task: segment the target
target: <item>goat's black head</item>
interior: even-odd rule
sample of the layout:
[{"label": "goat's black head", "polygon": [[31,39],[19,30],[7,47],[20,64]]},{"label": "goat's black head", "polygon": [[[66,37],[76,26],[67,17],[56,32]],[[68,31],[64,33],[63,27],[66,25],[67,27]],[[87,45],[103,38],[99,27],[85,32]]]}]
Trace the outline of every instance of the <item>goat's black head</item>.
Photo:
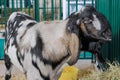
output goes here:
[{"label": "goat's black head", "polygon": [[[75,33],[78,37],[81,43],[82,42],[84,41],[81,41],[85,39],[90,40],[90,39],[92,40],[105,42],[106,41],[111,41],[112,36],[111,27],[109,23],[103,14],[102,14],[97,11],[96,10],[94,7],[90,6],[86,6],[82,8],[79,12],[75,12],[70,15],[67,19],[68,20],[67,27],[67,31],[72,32],[70,33]],[[80,49],[81,49],[80,45],[79,48]],[[78,59],[74,60],[74,61],[78,61],[76,60]],[[78,44],[82,45],[80,43]]]},{"label": "goat's black head", "polygon": [[99,12],[93,7],[91,6],[86,6],[82,8],[80,12],[80,20],[79,21],[81,29],[84,34],[85,37],[87,37],[99,40],[107,41],[111,41],[112,36],[111,27],[105,16]]}]

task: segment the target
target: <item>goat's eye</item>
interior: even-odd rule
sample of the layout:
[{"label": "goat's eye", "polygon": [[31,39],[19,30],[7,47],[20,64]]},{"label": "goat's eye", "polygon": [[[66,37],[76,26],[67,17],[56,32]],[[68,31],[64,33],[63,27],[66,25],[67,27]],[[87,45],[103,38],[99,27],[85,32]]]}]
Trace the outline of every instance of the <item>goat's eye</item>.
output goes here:
[{"label": "goat's eye", "polygon": [[84,18],[84,23],[92,23],[92,20],[89,18]]},{"label": "goat's eye", "polygon": [[103,37],[105,35],[104,31],[103,33]]},{"label": "goat's eye", "polygon": [[87,17],[83,19],[86,21],[88,21],[90,19]]}]

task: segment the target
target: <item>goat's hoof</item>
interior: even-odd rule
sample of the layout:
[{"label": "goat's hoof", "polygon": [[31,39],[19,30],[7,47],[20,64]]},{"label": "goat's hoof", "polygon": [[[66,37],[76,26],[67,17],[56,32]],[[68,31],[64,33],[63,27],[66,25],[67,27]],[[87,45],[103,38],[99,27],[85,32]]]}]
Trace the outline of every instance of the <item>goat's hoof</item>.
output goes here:
[{"label": "goat's hoof", "polygon": [[12,75],[6,75],[5,78],[5,80],[10,80],[11,76]]},{"label": "goat's hoof", "polygon": [[103,63],[99,63],[97,66],[98,70],[107,71],[105,70],[109,69],[110,65],[105,62]]}]

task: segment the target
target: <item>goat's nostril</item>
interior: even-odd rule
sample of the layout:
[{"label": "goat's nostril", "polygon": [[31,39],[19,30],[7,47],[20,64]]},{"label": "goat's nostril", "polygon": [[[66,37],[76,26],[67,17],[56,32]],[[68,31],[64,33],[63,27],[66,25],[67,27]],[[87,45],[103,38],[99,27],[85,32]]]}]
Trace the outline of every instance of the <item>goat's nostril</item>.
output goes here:
[{"label": "goat's nostril", "polygon": [[105,35],[105,33],[102,34]]},{"label": "goat's nostril", "polygon": [[108,38],[107,39],[108,41],[112,41],[112,39]]}]

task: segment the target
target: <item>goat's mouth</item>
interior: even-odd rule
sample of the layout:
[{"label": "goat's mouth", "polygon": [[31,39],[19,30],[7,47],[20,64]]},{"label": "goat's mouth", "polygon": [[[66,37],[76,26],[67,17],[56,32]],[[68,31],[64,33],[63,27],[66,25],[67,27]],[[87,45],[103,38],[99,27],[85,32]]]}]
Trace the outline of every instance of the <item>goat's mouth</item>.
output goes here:
[{"label": "goat's mouth", "polygon": [[111,38],[107,38],[101,37],[101,40],[107,41],[108,42],[113,40]]},{"label": "goat's mouth", "polygon": [[107,42],[113,41],[112,40],[112,38],[106,37],[104,37],[91,35],[89,37],[93,38],[94,39],[101,40]]},{"label": "goat's mouth", "polygon": [[101,40],[105,42],[111,42],[112,40],[112,38],[110,37],[100,37],[100,41]]},{"label": "goat's mouth", "polygon": [[108,30],[102,32],[98,32],[98,34],[97,34],[99,38],[97,38],[103,41],[109,42],[112,41],[112,35],[110,31]]},{"label": "goat's mouth", "polygon": [[[80,27],[83,33],[84,33],[84,37],[85,37],[97,40],[101,40],[106,42],[110,42],[112,39],[111,33],[109,32],[102,32],[104,31],[100,32],[100,31],[95,29],[92,25],[88,24],[81,23],[81,26]],[[108,35],[108,33],[109,33],[109,34]]]},{"label": "goat's mouth", "polygon": [[92,39],[99,40],[103,41],[108,42],[112,41],[112,39],[108,37],[105,37],[92,34],[85,34],[84,36]]},{"label": "goat's mouth", "polygon": [[96,33],[97,34],[85,32],[84,35],[86,37],[89,39],[89,38],[92,39],[99,40],[103,41],[108,42],[112,41],[112,38],[108,36],[103,36],[99,35]]}]

